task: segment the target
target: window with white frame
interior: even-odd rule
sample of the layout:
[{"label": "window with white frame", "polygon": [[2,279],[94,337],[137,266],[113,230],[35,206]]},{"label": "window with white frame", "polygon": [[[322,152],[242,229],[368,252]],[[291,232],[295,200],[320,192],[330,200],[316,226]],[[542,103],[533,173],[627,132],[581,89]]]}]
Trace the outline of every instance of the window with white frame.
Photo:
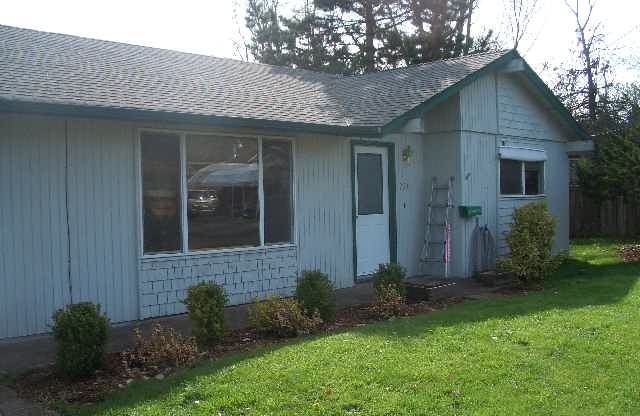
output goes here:
[{"label": "window with white frame", "polygon": [[501,195],[513,196],[520,195],[532,196],[544,194],[544,161],[530,161],[507,159],[500,159],[500,191]]},{"label": "window with white frame", "polygon": [[292,182],[292,143],[284,139],[266,139],[205,134],[152,132],[141,132],[142,197],[144,245],[144,254],[182,252],[253,246],[291,242],[293,233]]}]

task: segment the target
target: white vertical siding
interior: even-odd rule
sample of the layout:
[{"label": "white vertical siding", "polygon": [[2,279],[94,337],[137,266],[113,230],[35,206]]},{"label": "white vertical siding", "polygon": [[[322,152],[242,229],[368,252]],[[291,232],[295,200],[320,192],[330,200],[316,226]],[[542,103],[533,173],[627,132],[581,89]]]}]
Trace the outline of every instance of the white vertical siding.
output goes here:
[{"label": "white vertical siding", "polygon": [[353,263],[351,169],[351,151],[350,142],[347,138],[324,137],[300,137],[295,141],[296,209],[297,237],[299,266],[300,270],[309,269],[318,269],[328,274],[338,287],[352,287],[354,278]]},{"label": "white vertical siding", "polygon": [[64,120],[41,117],[28,117],[0,114],[0,247],[0,338],[20,336],[46,332],[53,312],[69,302],[68,281],[68,252],[65,201],[65,126]]},{"label": "white vertical siding", "polygon": [[[465,262],[462,250],[462,230],[457,208],[460,202],[461,194],[460,134],[459,130],[445,133],[426,134],[424,156],[425,188],[425,195],[430,194],[432,177],[436,176],[441,186],[446,184],[450,176],[454,177],[453,203],[456,208],[451,209],[449,219],[451,226],[451,253],[450,276],[455,277],[463,276]],[[423,269],[423,273],[434,275],[442,275],[444,271],[443,265],[436,263],[427,263]],[[433,222],[441,222],[443,210],[434,210]],[[446,199],[445,192],[439,192],[438,201],[443,203]],[[442,241],[442,234],[438,233],[433,236],[432,241]],[[433,253],[434,258],[436,253]]]},{"label": "white vertical siding", "polygon": [[[397,261],[406,268],[409,276],[420,275],[419,258],[424,236],[426,184],[424,169],[424,138],[422,134],[414,134],[404,133],[402,134],[392,134],[384,137],[384,141],[395,143],[396,191],[397,249]],[[411,146],[412,154],[408,161],[402,161],[402,152],[407,146]]]},{"label": "white vertical siding", "polygon": [[[463,132],[461,149],[462,155],[462,193],[458,204],[465,205],[478,205],[482,207],[482,215],[477,218],[480,226],[487,225],[495,239],[498,235],[496,210],[498,196],[496,139],[494,135],[479,133]],[[463,255],[466,259],[470,259],[472,234],[476,224],[476,219],[461,219]],[[470,266],[470,261],[464,261],[464,275],[469,277],[472,273]]]},{"label": "white vertical siding", "polygon": [[497,133],[498,125],[497,127],[498,118],[497,113],[496,76],[492,74],[477,80],[463,89],[460,93],[460,108],[461,130],[466,131],[493,134]]},{"label": "white vertical siding", "polygon": [[74,302],[91,301],[99,303],[113,322],[138,319],[137,238],[135,171],[133,130],[130,124],[107,121],[89,120],[68,120],[69,157],[69,178],[70,258],[72,282],[72,298]]}]

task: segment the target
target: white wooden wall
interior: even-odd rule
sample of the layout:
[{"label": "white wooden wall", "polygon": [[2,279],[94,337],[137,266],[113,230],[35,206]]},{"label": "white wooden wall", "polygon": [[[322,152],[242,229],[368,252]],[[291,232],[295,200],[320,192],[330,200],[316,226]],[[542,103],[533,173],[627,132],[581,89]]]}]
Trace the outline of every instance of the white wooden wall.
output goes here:
[{"label": "white wooden wall", "polygon": [[0,338],[20,336],[48,331],[51,314],[70,300],[68,273],[68,250],[65,203],[65,122],[61,120],[0,114]]},{"label": "white wooden wall", "polygon": [[318,269],[328,274],[338,287],[351,287],[354,281],[353,260],[351,170],[351,144],[347,138],[323,137],[300,137],[295,139],[296,207],[296,217],[299,265],[300,270],[311,269]]},{"label": "white wooden wall", "polygon": [[0,338],[20,336],[48,332],[52,314],[61,307],[71,302],[90,301],[99,303],[114,323],[138,318],[134,143],[131,126],[125,123],[2,114],[0,118],[0,235]]},{"label": "white wooden wall", "polygon": [[68,123],[69,157],[69,221],[71,254],[70,258],[73,302],[86,301],[98,302],[114,323],[138,319],[137,242],[134,130],[130,124],[107,121],[70,119]]}]

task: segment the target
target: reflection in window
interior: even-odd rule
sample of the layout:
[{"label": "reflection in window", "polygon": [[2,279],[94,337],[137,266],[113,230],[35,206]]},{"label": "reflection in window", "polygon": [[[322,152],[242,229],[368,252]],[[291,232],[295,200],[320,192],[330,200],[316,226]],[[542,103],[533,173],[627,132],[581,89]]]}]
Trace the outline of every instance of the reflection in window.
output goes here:
[{"label": "reflection in window", "polygon": [[500,159],[500,193],[504,195],[522,195],[522,162],[514,160],[504,159]]},{"label": "reflection in window", "polygon": [[189,249],[194,250],[211,249],[224,247],[253,246],[260,244],[259,230],[258,167],[258,144],[256,139],[237,138],[206,135],[188,135],[186,140],[187,178],[188,235]]},{"label": "reflection in window", "polygon": [[500,193],[503,195],[540,195],[544,194],[544,162],[527,162],[516,160],[502,159],[500,162]]},{"label": "reflection in window", "polygon": [[171,134],[145,133],[141,137],[142,190],[143,196],[144,226],[144,252],[174,252],[181,249],[180,226],[180,163],[179,136]]},{"label": "reflection in window", "polygon": [[282,140],[263,140],[262,155],[264,169],[263,174],[264,204],[265,213],[264,222],[264,238],[266,244],[291,242],[293,216],[292,207],[292,183],[291,142]]},{"label": "reflection in window", "polygon": [[383,178],[382,155],[370,153],[357,153],[357,189],[358,198],[357,205],[358,215],[383,214]]},{"label": "reflection in window", "polygon": [[525,176],[525,195],[538,195],[544,193],[543,188],[543,170],[543,162],[524,162]]}]

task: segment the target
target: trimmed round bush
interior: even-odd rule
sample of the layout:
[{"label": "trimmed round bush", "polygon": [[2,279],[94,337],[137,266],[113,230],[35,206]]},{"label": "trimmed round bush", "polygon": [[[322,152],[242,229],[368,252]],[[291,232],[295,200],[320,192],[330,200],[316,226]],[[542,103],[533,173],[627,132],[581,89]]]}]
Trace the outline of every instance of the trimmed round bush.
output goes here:
[{"label": "trimmed round bush", "polygon": [[394,287],[403,298],[406,294],[406,289],[404,285],[404,281],[406,277],[406,269],[399,264],[395,263],[389,263],[385,264],[380,264],[373,276],[373,285],[377,295],[380,295],[384,290],[390,286]]},{"label": "trimmed round bush", "polygon": [[513,213],[513,219],[510,231],[506,238],[510,253],[506,258],[500,259],[499,264],[500,268],[512,272],[525,284],[539,284],[558,267],[562,260],[562,256],[553,256],[552,250],[555,233],[556,220],[551,214],[545,202],[537,202],[525,205],[515,209]]},{"label": "trimmed round bush", "polygon": [[221,286],[211,282],[202,282],[188,288],[187,292],[187,296],[184,302],[187,308],[189,318],[192,324],[192,332],[198,342],[202,345],[211,345],[217,343],[223,338],[224,332],[224,307],[227,302],[227,297],[224,290]]},{"label": "trimmed round bush", "polygon": [[61,373],[71,378],[79,378],[89,376],[103,365],[110,325],[108,318],[101,314],[100,305],[89,302],[69,304],[66,308],[58,310],[53,316],[54,325],[52,329],[57,348],[56,355],[56,366]]},{"label": "trimmed round bush", "polygon": [[304,270],[298,280],[295,293],[296,298],[304,310],[307,316],[311,317],[317,312],[324,322],[332,322],[335,318],[336,305],[335,288],[333,284],[329,279],[327,275],[317,270],[310,271]]}]

